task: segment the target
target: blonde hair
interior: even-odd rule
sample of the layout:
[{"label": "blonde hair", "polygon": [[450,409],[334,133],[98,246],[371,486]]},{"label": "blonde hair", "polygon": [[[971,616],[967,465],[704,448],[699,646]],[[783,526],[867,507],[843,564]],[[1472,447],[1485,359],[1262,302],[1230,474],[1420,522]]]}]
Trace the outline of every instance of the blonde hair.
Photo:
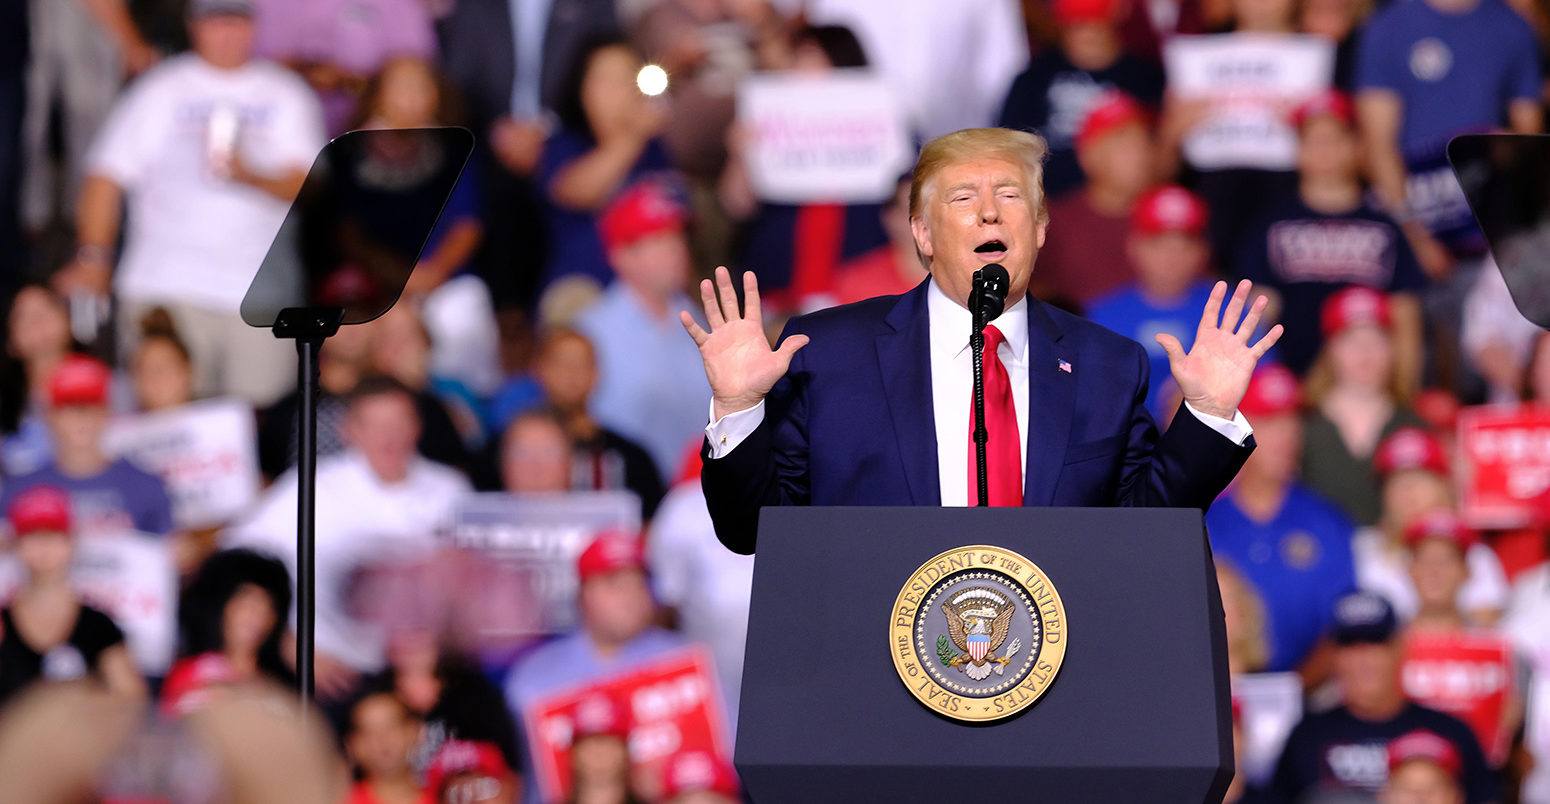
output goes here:
[{"label": "blonde hair", "polygon": [[1227,639],[1230,671],[1234,673],[1252,673],[1263,669],[1269,661],[1269,648],[1266,624],[1267,618],[1263,601],[1254,586],[1226,559],[1219,557],[1215,558],[1216,573],[1225,614],[1232,612],[1237,615],[1233,624],[1238,627],[1228,629]]},{"label": "blonde hair", "polygon": [[1029,185],[1034,195],[1036,221],[1046,224],[1048,216],[1042,183],[1043,163],[1049,152],[1045,139],[1034,133],[1003,128],[979,128],[961,130],[935,138],[923,146],[913,171],[910,191],[909,212],[911,218],[919,217],[921,210],[921,200],[927,186],[943,168],[952,163],[978,158],[1000,158],[1025,165]]}]

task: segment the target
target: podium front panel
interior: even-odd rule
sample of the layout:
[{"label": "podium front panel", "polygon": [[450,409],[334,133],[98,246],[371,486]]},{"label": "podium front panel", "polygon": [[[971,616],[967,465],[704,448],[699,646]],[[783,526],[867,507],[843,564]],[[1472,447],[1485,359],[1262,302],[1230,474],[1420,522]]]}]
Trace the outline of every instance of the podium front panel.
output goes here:
[{"label": "podium front panel", "polygon": [[[751,795],[758,802],[940,801],[967,792],[1015,801],[1084,802],[1219,802],[1233,767],[1223,614],[1200,512],[1192,509],[966,508],[766,508],[761,519],[735,760]],[[895,670],[887,631],[900,590],[924,562],[945,551],[973,544],[996,545],[1028,557],[1050,579],[1064,603],[1067,641],[1063,665],[1039,701],[1009,719],[967,724],[936,713],[915,699]]]}]

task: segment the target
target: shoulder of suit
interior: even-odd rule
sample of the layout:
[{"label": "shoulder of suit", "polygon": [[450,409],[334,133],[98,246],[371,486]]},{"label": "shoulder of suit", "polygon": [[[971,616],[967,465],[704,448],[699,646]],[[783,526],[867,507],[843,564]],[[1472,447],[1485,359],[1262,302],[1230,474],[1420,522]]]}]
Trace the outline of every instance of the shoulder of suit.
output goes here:
[{"label": "shoulder of suit", "polygon": [[901,296],[882,296],[848,304],[831,307],[795,317],[787,324],[786,331],[789,335],[799,333],[811,335],[837,333],[862,334],[881,327],[886,327],[885,319],[899,301]]}]

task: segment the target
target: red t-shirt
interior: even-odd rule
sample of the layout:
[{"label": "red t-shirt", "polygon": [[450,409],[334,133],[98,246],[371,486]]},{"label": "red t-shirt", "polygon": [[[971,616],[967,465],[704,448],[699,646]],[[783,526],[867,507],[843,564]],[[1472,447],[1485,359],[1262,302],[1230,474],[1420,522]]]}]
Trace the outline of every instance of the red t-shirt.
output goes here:
[{"label": "red t-shirt", "polygon": [[909,291],[924,277],[923,270],[920,279],[907,279],[901,273],[895,249],[889,244],[867,252],[841,265],[837,272],[832,291],[836,304],[846,304],[880,296],[901,294]]},{"label": "red t-shirt", "polygon": [[[344,804],[385,804],[373,792],[368,782],[360,781],[353,785],[346,799]],[[422,794],[420,804],[436,804],[428,791]]]},{"label": "red t-shirt", "polygon": [[1133,281],[1136,275],[1125,250],[1129,229],[1129,215],[1111,216],[1100,213],[1091,206],[1085,193],[1077,191],[1052,201],[1049,206],[1050,220],[1046,242],[1035,263],[1032,284],[1043,291],[1048,302],[1073,302],[1083,309],[1093,300]]}]

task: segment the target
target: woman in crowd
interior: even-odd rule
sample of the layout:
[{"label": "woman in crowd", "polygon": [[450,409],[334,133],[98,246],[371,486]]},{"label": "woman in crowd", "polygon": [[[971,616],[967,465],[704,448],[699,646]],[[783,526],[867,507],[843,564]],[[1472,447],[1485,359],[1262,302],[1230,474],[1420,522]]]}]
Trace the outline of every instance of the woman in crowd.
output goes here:
[{"label": "woman in crowd", "polygon": [[561,126],[546,141],[537,171],[537,182],[547,200],[552,247],[542,280],[545,285],[560,277],[573,274],[587,275],[606,285],[612,275],[595,219],[620,190],[644,178],[677,177],[673,162],[660,136],[668,118],[660,100],[646,96],[635,82],[645,62],[640,53],[620,38],[607,37],[595,40],[582,49],[571,67],[556,113]]},{"label": "woman in crowd", "polygon": [[[1352,550],[1359,587],[1386,597],[1402,620],[1409,620],[1420,611],[1421,601],[1409,571],[1410,555],[1403,538],[1408,527],[1427,515],[1454,510],[1455,502],[1449,461],[1439,439],[1421,428],[1401,428],[1380,443],[1373,456],[1373,466],[1380,483],[1381,516],[1376,526],[1360,529],[1353,538]],[[1489,546],[1475,541],[1464,552],[1469,574],[1458,594],[1458,608],[1472,625],[1489,625],[1498,619],[1510,593],[1500,560]]]},{"label": "woman in crowd", "polygon": [[1306,421],[1302,477],[1307,484],[1336,503],[1359,525],[1374,525],[1380,518],[1378,486],[1372,465],[1372,454],[1380,442],[1401,427],[1424,427],[1424,422],[1407,406],[1395,357],[1388,301],[1381,293],[1364,287],[1350,287],[1330,297],[1323,307],[1321,325],[1326,341],[1306,380],[1306,394],[1313,407]]},{"label": "woman in crowd", "polygon": [[398,627],[389,637],[387,647],[388,668],[379,675],[365,682],[363,688],[367,693],[386,692],[395,695],[425,726],[420,744],[415,753],[422,761],[428,760],[449,740],[473,741],[492,744],[497,748],[508,768],[519,769],[523,766],[517,746],[515,726],[501,691],[481,673],[476,663],[445,644],[438,631],[425,627]]},{"label": "woman in crowd", "polygon": [[194,379],[191,355],[167,310],[157,307],[148,312],[140,322],[141,334],[130,362],[130,379],[137,409],[146,413],[172,409],[194,401]]},{"label": "woman in crowd", "polygon": [[180,711],[193,700],[187,697],[214,683],[237,683],[264,680],[285,685],[294,685],[294,675],[281,657],[281,646],[291,602],[290,576],[282,562],[250,551],[239,549],[215,553],[206,560],[181,597],[179,613],[183,657],[171,668],[163,692],[163,702]]},{"label": "woman in crowd", "polygon": [[[729,131],[729,155],[719,188],[722,204],[730,215],[747,221],[742,237],[742,266],[758,275],[762,299],[781,310],[811,309],[832,304],[834,285],[839,265],[889,242],[881,222],[881,203],[850,204],[811,202],[799,205],[770,203],[759,198],[753,187],[744,160],[756,133],[739,124]],[[794,34],[788,63],[767,66],[821,77],[838,69],[867,69],[869,59],[855,34],[843,25],[806,26]]]},{"label": "woman in crowd", "polygon": [[[465,169],[439,219],[404,290],[404,298],[418,308],[436,346],[430,357],[433,372],[459,380],[482,395],[493,391],[498,381],[498,335],[491,296],[485,283],[473,272],[473,260],[484,239],[484,227],[480,217],[478,170]],[[366,129],[409,129],[452,125],[458,122],[445,83],[432,64],[420,58],[403,57],[390,60],[367,84],[356,127]]]},{"label": "woman in crowd", "polygon": [[37,403],[54,368],[77,347],[71,334],[69,310],[65,300],[43,285],[25,285],[13,296],[5,319],[6,331],[5,348],[0,357],[0,472],[13,475],[24,474],[45,465],[51,456],[48,433],[41,416],[41,406]]},{"label": "woman in crowd", "polygon": [[16,540],[14,550],[24,573],[22,584],[0,615],[0,702],[34,682],[91,679],[101,683],[114,693],[138,698],[146,696],[146,687],[128,652],[123,633],[107,614],[84,603],[67,578],[75,554],[70,495],[55,487],[38,485],[19,493],[6,511]]}]

